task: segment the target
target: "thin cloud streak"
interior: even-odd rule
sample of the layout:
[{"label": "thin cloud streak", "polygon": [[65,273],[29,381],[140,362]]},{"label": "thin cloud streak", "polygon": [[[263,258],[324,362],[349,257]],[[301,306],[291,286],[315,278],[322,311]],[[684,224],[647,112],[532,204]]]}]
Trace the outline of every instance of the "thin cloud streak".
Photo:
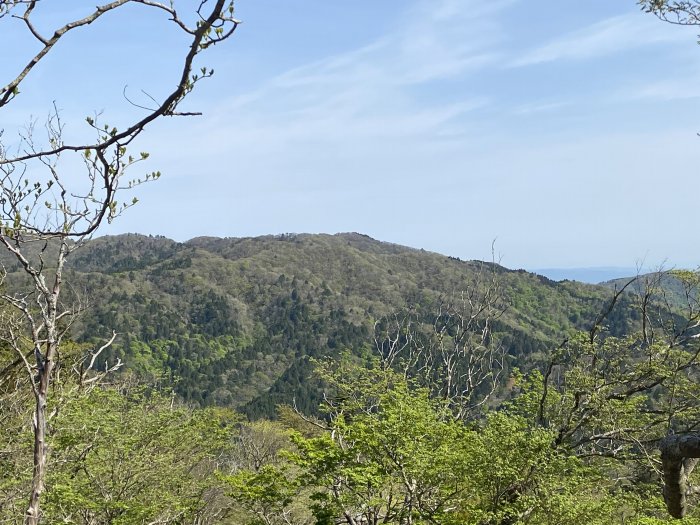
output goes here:
[{"label": "thin cloud streak", "polygon": [[393,31],[377,41],[350,51],[292,69],[276,76],[255,91],[230,99],[215,111],[222,116],[220,123],[224,128],[229,115],[235,114],[236,123],[244,122],[247,136],[269,133],[276,136],[286,134],[293,140],[317,138],[322,141],[353,136],[365,140],[378,136],[435,135],[442,125],[466,112],[485,107],[489,102],[487,97],[460,93],[456,99],[439,102],[419,96],[420,86],[448,79],[462,81],[474,73],[499,62],[503,58],[492,49],[502,36],[491,20],[497,9],[502,9],[513,2],[497,2],[487,8],[479,8],[479,2],[469,2],[473,6],[465,6],[463,1],[443,0],[439,2],[420,2],[406,11]]},{"label": "thin cloud streak", "polygon": [[571,102],[560,101],[556,102],[535,102],[522,105],[513,110],[513,114],[523,116],[528,116],[539,113],[553,112],[557,110],[571,105]]},{"label": "thin cloud streak", "polygon": [[614,54],[618,54],[628,50],[661,42],[670,42],[687,40],[688,35],[676,28],[668,28],[660,30],[659,21],[641,13],[634,13],[612,17],[558,38],[550,42],[529,51],[509,63],[508,67],[523,67],[558,61],[574,61],[585,60]]},{"label": "thin cloud streak", "polygon": [[674,101],[694,99],[700,97],[700,75],[695,75],[686,79],[674,79],[656,82],[618,93],[618,98],[624,100],[647,101]]}]

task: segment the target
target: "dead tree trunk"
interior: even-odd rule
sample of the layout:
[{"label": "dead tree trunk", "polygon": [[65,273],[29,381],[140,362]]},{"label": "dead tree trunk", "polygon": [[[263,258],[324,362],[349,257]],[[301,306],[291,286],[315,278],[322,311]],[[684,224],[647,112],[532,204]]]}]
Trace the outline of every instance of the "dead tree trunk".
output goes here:
[{"label": "dead tree trunk", "polygon": [[700,435],[690,434],[686,435],[671,435],[662,440],[660,444],[664,483],[664,490],[663,495],[669,513],[676,518],[683,518],[687,510],[687,496],[689,491],[688,478],[700,458]]}]

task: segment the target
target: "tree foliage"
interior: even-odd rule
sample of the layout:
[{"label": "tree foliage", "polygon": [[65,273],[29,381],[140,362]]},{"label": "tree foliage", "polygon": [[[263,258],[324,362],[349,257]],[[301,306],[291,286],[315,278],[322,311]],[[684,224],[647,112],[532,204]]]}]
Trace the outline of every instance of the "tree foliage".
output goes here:
[{"label": "tree foliage", "polygon": [[87,396],[76,397],[64,405],[53,423],[52,454],[45,513],[48,522],[89,524],[94,523],[130,524],[155,523],[218,523],[217,514],[210,512],[209,500],[217,496],[216,478],[212,474],[225,456],[230,444],[231,429],[236,417],[222,409],[193,411],[182,406],[173,406],[172,399],[136,387],[132,392],[113,389],[95,389]]},{"label": "tree foliage", "polygon": [[227,480],[238,500],[265,517],[264,523],[308,523],[308,516],[291,520],[290,506],[308,498],[315,523],[476,524],[632,523],[645,524],[666,522],[660,494],[644,485],[622,484],[614,479],[626,470],[613,463],[583,457],[570,448],[557,445],[557,430],[539,424],[527,413],[537,402],[543,379],[534,377],[513,401],[480,419],[464,423],[442,400],[431,398],[429,390],[414,386],[401,375],[377,368],[367,369],[348,365],[323,373],[335,390],[326,408],[330,415],[315,434],[293,432],[291,445],[273,461],[258,469],[243,469]]}]

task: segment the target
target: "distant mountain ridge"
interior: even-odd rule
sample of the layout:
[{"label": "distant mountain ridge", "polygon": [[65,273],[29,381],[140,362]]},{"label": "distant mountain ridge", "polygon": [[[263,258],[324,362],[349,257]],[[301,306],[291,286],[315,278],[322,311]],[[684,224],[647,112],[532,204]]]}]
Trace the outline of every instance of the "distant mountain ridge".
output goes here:
[{"label": "distant mountain ridge", "polygon": [[555,281],[562,281],[566,280],[577,281],[590,284],[599,284],[616,279],[636,276],[639,270],[633,267],[588,267],[566,268],[554,268],[532,269],[531,272],[543,275]]},{"label": "distant mountain ridge", "polygon": [[[318,389],[309,377],[310,359],[338,355],[343,352],[364,356],[373,353],[374,323],[386,315],[411,308],[428,320],[444,301],[451,300],[470,287],[484,270],[497,275],[510,306],[493,328],[508,348],[510,366],[533,367],[572,330],[587,328],[610,296],[609,288],[569,281],[558,283],[546,277],[485,262],[461,260],[426,251],[383,242],[358,233],[335,234],[290,234],[249,238],[200,237],[181,243],[166,238],[130,234],[97,238],[71,256],[69,280],[90,299],[91,309],[74,324],[73,337],[85,341],[96,340],[116,330],[120,335],[108,358],[121,357],[129,370],[151,381],[171,385],[184,400],[201,404],[227,404],[241,407],[252,417],[273,414],[276,403],[296,401],[301,410],[312,410],[318,405]],[[610,319],[613,332],[624,332],[632,323],[623,306]]]}]

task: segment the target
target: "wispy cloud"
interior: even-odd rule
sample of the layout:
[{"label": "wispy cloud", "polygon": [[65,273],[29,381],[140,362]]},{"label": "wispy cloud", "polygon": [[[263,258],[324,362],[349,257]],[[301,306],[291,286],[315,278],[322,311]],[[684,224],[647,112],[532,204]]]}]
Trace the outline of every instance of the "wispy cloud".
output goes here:
[{"label": "wispy cloud", "polygon": [[[692,92],[674,81],[676,72],[693,81],[698,78],[680,55],[696,51],[691,34],[637,13],[614,17],[621,9],[607,8],[608,18],[572,33],[560,28],[573,18],[563,2],[547,2],[558,37],[544,44],[541,28],[520,19],[519,9],[506,10],[510,2],[463,0],[411,0],[398,20],[392,11],[381,23],[381,38],[358,41],[355,48],[266,77],[255,88],[206,108],[207,118],[159,135],[160,146],[147,149],[170,165],[157,166],[166,174],[163,184],[145,187],[144,201],[164,203],[162,209],[137,208],[120,223],[122,228],[143,230],[145,223],[156,232],[183,238],[199,234],[246,235],[286,231],[362,231],[379,238],[470,258],[498,236],[512,264],[630,264],[654,242],[661,256],[697,257],[700,251],[688,252],[687,233],[673,226],[684,221],[698,191],[698,155],[692,114],[679,123],[677,105],[637,103],[631,97],[678,97]],[[616,201],[603,215],[595,205],[603,193]],[[509,65],[550,64],[551,69],[503,67],[511,56],[517,58]],[[576,61],[576,78],[568,78],[564,65]],[[650,214],[640,205],[653,197],[655,212]],[[627,96],[628,104],[610,98],[619,91]],[[661,41],[660,52],[641,46]],[[619,53],[610,60],[584,60]],[[664,45],[677,38],[683,45]]]},{"label": "wispy cloud", "polygon": [[526,52],[521,56],[510,62],[509,67],[520,67],[562,60],[584,60],[617,53],[643,46],[665,41],[675,41],[687,39],[687,34],[674,28],[663,29],[659,27],[659,22],[651,17],[642,13],[632,13],[606,19],[579,30],[567,34]]},{"label": "wispy cloud", "polygon": [[548,112],[552,112],[565,107],[571,105],[571,102],[559,101],[557,102],[533,102],[516,107],[513,111],[514,114],[524,116],[528,116],[534,114]]},{"label": "wispy cloud", "polygon": [[617,93],[619,99],[628,100],[642,100],[666,101],[683,100],[700,98],[700,75],[696,74],[687,78],[679,79],[671,79],[650,83],[640,87],[635,87]]},{"label": "wispy cloud", "polygon": [[496,14],[513,0],[491,2],[486,6],[475,0],[450,0],[430,1],[423,0],[410,6],[396,22],[394,29],[380,39],[347,52],[304,65],[277,75],[253,92],[231,98],[218,111],[224,115],[236,114],[236,122],[246,121],[246,136],[261,134],[286,135],[294,139],[315,138],[325,141],[334,138],[361,137],[365,140],[378,136],[435,135],[436,130],[458,116],[488,104],[488,99],[482,95],[470,94],[468,89],[459,90],[444,100],[421,94],[426,86],[447,80],[463,82],[472,74],[498,62],[502,57],[492,51],[494,44],[500,40],[502,33],[496,23]]}]

